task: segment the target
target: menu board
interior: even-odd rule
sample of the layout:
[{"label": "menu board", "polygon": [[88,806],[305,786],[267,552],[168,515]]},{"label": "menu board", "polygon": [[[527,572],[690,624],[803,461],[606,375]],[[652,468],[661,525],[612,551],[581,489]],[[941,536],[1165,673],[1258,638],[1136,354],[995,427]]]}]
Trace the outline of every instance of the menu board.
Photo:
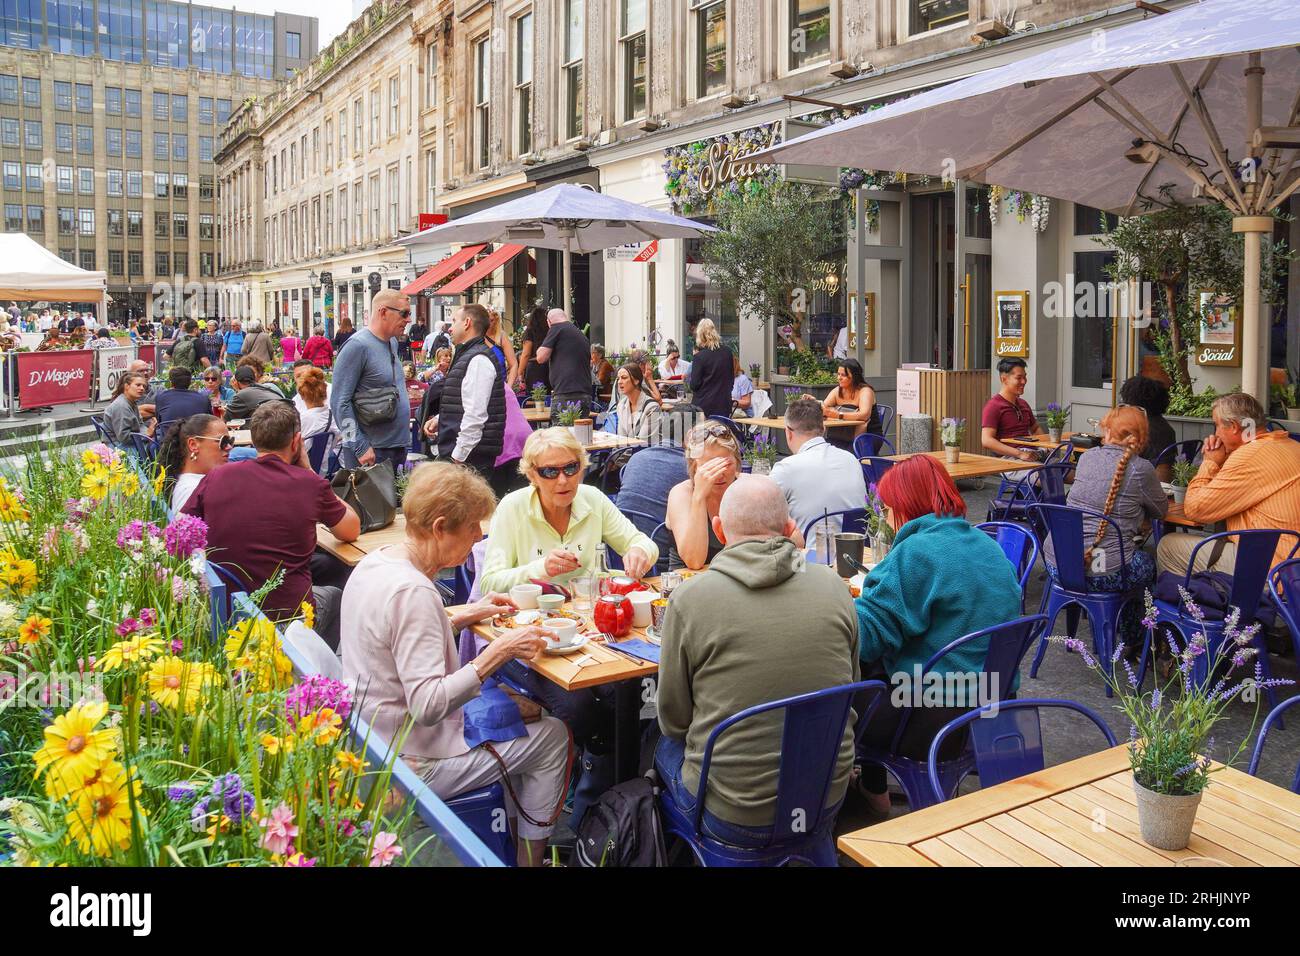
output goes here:
[{"label": "menu board", "polygon": [[995,291],[994,326],[993,333],[996,357],[1028,357],[1030,311],[1030,293],[1026,291]]}]

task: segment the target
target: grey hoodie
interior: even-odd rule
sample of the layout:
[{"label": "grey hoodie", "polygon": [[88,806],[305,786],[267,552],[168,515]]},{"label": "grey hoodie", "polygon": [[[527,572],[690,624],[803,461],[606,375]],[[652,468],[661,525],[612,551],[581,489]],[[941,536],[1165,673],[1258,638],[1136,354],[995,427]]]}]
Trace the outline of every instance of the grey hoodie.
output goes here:
[{"label": "grey hoodie", "polygon": [[[856,681],[859,673],[856,614],[847,586],[829,567],[805,564],[802,552],[786,537],[730,545],[716,556],[707,572],[689,579],[673,593],[664,622],[657,703],[663,734],[686,742],[682,781],[698,794],[699,770],[708,736],[721,721],[751,706]],[[717,817],[739,826],[762,827],[774,824],[784,710],[744,720],[726,732],[716,744],[710,769],[707,809]],[[839,763],[826,803],[829,807],[843,798],[853,761],[852,717],[843,739]]]}]

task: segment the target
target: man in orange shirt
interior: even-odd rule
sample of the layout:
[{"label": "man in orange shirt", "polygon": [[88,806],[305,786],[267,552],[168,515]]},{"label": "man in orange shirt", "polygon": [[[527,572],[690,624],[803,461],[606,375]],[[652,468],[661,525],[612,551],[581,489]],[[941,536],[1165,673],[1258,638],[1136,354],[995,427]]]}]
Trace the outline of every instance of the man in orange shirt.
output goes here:
[{"label": "man in orange shirt", "polygon": [[[1188,518],[1207,523],[1224,521],[1228,531],[1273,528],[1300,532],[1300,444],[1285,431],[1266,431],[1265,412],[1257,400],[1246,393],[1233,393],[1219,398],[1211,408],[1216,431],[1204,442],[1202,466],[1188,486],[1184,508]],[[1192,550],[1203,536],[1192,534],[1167,534],[1161,539],[1156,556],[1159,571],[1185,572]],[[1232,574],[1236,555],[1235,544],[1228,542],[1213,567]],[[1285,537],[1279,541],[1273,564],[1288,559],[1297,539]],[[1214,545],[1200,550],[1195,570],[1205,570],[1210,563]]]}]

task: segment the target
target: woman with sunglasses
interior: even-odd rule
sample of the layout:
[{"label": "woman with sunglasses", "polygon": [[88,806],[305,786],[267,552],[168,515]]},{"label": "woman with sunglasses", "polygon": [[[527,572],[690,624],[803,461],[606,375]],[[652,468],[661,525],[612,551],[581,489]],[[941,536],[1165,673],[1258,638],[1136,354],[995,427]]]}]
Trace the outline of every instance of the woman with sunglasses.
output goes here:
[{"label": "woman with sunglasses", "polygon": [[673,535],[674,543],[669,552],[669,569],[674,570],[684,567],[694,570],[703,569],[724,546],[712,529],[712,518],[717,516],[723,494],[736,480],[741,471],[741,451],[731,430],[721,422],[707,422],[693,428],[687,435],[685,444],[688,478],[674,487],[668,496],[666,525]]},{"label": "woman with sunglasses", "polygon": [[169,494],[172,513],[179,513],[204,476],[217,467],[227,462],[234,443],[224,422],[215,416],[204,414],[196,414],[175,422],[164,438],[158,450],[158,461],[165,469],[164,494]]},{"label": "woman with sunglasses", "polygon": [[215,367],[208,367],[203,374],[203,384],[208,393],[212,407],[215,412],[223,407],[234,398],[234,390],[231,386],[224,384],[222,371]]},{"label": "woman with sunglasses", "polygon": [[531,485],[505,495],[494,516],[478,586],[482,592],[507,592],[514,586],[539,578],[562,586],[574,577],[595,570],[598,545],[603,544],[622,557],[626,574],[639,579],[649,572],[660,555],[657,546],[632,523],[599,488],[583,483],[588,455],[568,429],[558,427],[535,430],[525,442],[519,468]]}]

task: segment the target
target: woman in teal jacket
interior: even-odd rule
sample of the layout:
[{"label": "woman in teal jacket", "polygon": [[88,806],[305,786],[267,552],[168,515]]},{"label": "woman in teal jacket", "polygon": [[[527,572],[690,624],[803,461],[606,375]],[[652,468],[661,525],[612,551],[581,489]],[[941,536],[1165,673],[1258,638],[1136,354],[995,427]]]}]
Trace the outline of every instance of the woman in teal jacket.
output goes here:
[{"label": "woman in teal jacket", "polygon": [[[859,655],[863,663],[863,679],[882,678],[890,688],[890,698],[880,706],[865,731],[863,740],[877,748],[889,747],[902,715],[911,712],[898,752],[904,756],[925,760],[935,732],[949,721],[981,703],[989,684],[973,685],[961,680],[944,680],[943,706],[907,707],[921,698],[927,684],[915,687],[915,678],[932,654],[962,636],[1015,619],[1021,615],[1021,594],[1014,568],[990,536],[965,521],[966,506],[951,478],[934,457],[919,455],[895,465],[883,477],[877,490],[897,535],[887,557],[867,576],[856,604],[859,627]],[[937,675],[978,675],[983,666],[988,641],[978,641],[945,655],[932,670]],[[889,806],[884,768],[865,765],[858,785],[873,811],[887,814]],[[954,755],[962,744],[963,734],[954,734],[943,756]]]}]

